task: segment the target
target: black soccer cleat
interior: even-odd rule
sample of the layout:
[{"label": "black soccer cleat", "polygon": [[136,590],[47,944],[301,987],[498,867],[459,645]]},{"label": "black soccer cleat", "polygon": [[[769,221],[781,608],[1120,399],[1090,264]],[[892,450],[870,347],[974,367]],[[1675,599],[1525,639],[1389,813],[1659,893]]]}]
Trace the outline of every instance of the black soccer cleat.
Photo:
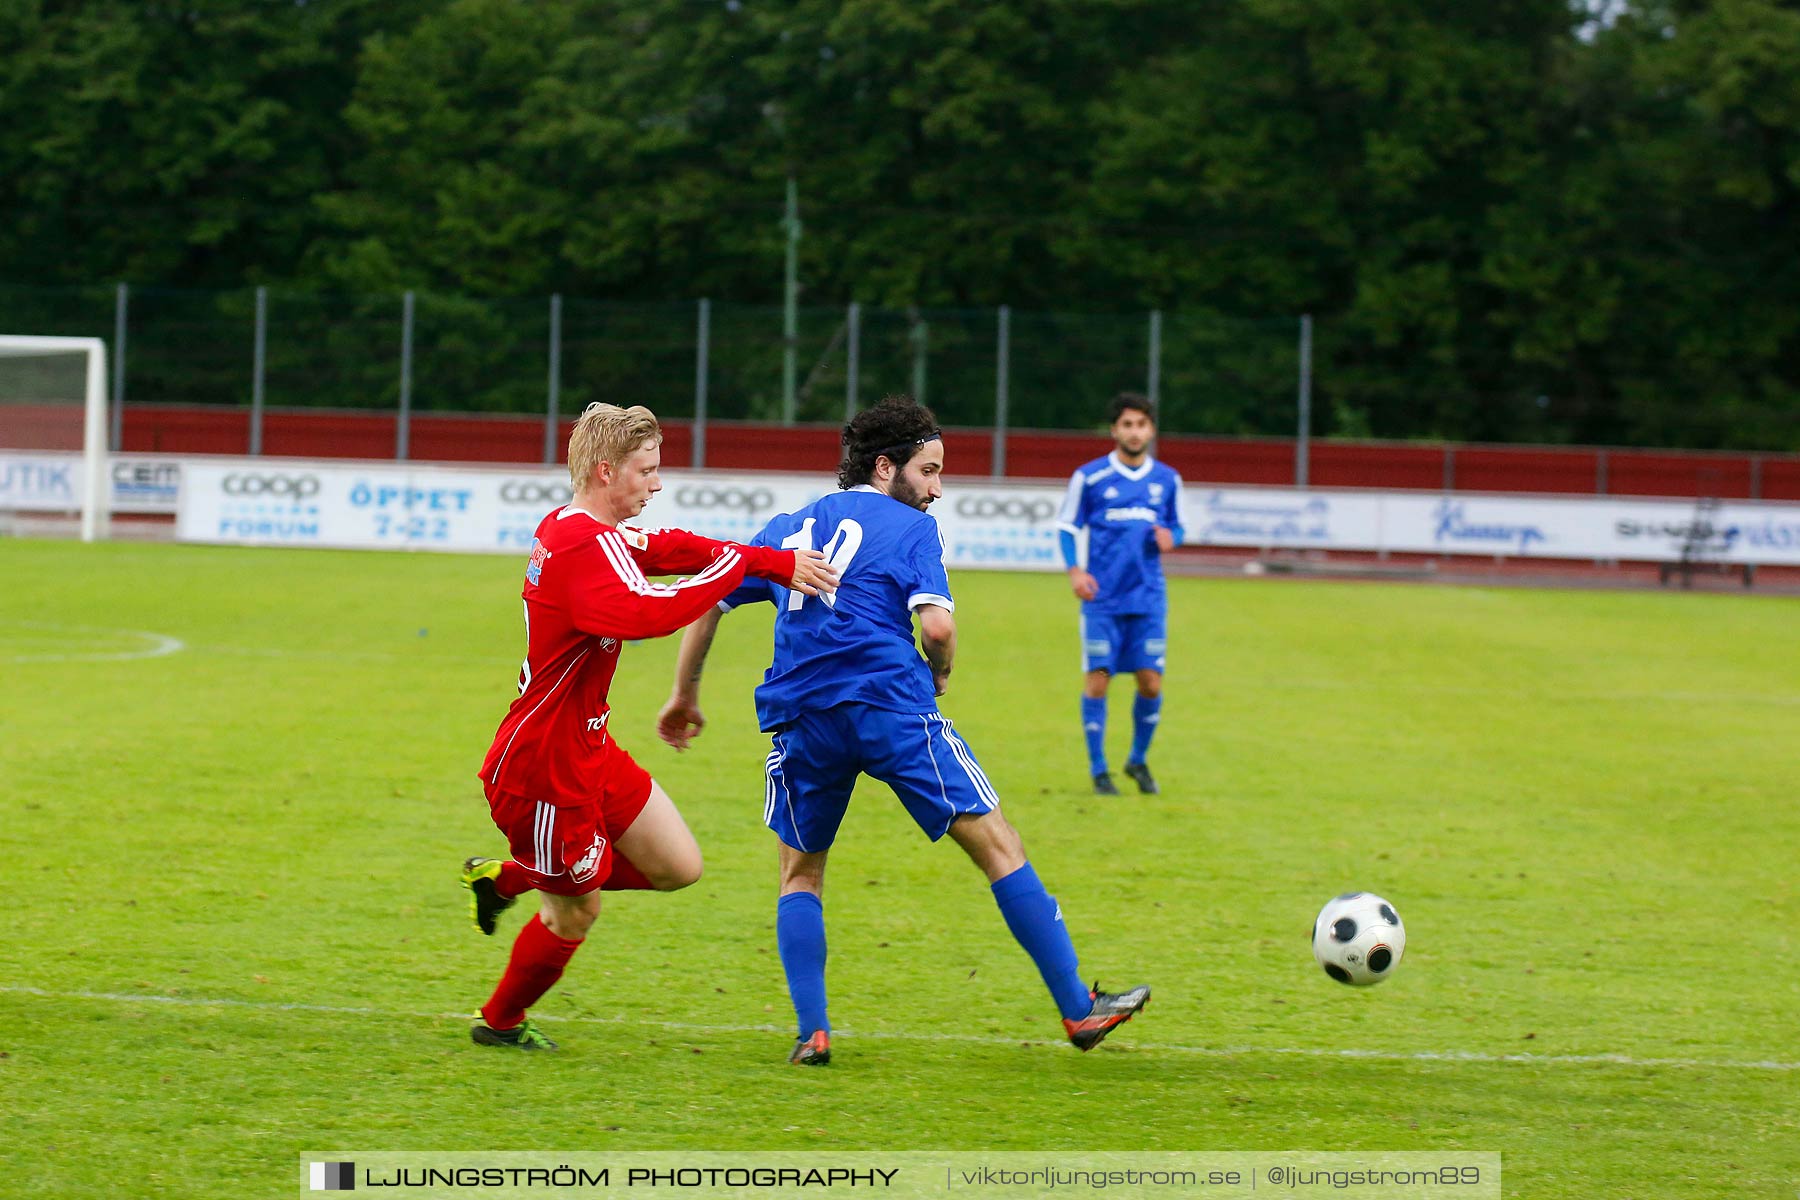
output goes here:
[{"label": "black soccer cleat", "polygon": [[1124,768],[1124,773],[1137,783],[1139,792],[1143,794],[1159,794],[1159,788],[1146,763],[1127,763]]},{"label": "black soccer cleat", "polygon": [[1098,993],[1097,988],[1089,993],[1094,1000],[1087,1016],[1078,1020],[1064,1019],[1063,1024],[1070,1040],[1079,1050],[1086,1052],[1104,1040],[1113,1029],[1128,1021],[1147,1004],[1150,997],[1150,988],[1146,985],[1140,985],[1120,994]]},{"label": "black soccer cleat", "polygon": [[828,1031],[819,1030],[807,1037],[798,1039],[788,1058],[789,1065],[822,1066],[829,1064],[831,1058]]},{"label": "black soccer cleat", "polygon": [[1094,793],[1098,795],[1116,796],[1120,794],[1110,774],[1106,772],[1099,772],[1092,777]]},{"label": "black soccer cleat", "polygon": [[515,904],[516,897],[504,897],[498,893],[496,885],[503,865],[501,860],[481,857],[470,857],[464,861],[461,877],[462,885],[471,892],[470,910],[472,922],[482,934],[491,935],[495,932],[499,915]]},{"label": "black soccer cleat", "polygon": [[512,1029],[495,1030],[478,1017],[471,1028],[471,1040],[479,1045],[503,1047],[526,1051],[557,1051],[558,1045],[541,1033],[529,1019]]}]

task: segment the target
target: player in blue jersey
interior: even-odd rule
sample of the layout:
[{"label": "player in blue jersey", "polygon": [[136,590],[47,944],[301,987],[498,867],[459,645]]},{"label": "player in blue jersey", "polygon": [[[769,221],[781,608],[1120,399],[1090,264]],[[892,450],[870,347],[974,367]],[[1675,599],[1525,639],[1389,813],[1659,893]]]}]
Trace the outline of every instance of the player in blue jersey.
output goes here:
[{"label": "player in blue jersey", "polygon": [[771,521],[754,541],[757,545],[820,549],[839,574],[839,589],[827,602],[779,587],[741,587],[683,635],[673,694],[658,718],[659,735],[683,750],[704,725],[698,697],[701,672],[721,614],[745,603],[767,600],[776,606],[773,661],[755,695],[761,728],[773,736],[765,767],[765,822],[779,837],[778,945],[799,1027],[790,1063],[823,1066],[830,1057],[825,981],[826,943],[821,891],[827,858],[859,774],[888,783],[919,827],[934,841],[948,834],[986,875],[1008,927],[1033,960],[1058,1005],[1069,1040],[1085,1052],[1145,1005],[1149,987],[1104,994],[1085,985],[1059,907],[1028,862],[1018,833],[1000,813],[998,795],[963,739],[936,707],[953,670],[957,637],[941,533],[926,509],[942,495],[943,439],[928,408],[896,395],[859,414],[844,428],[840,491]]},{"label": "player in blue jersey", "polygon": [[[1121,392],[1109,407],[1115,450],[1076,469],[1058,519],[1061,548],[1074,594],[1081,600],[1081,633],[1084,679],[1080,710],[1095,793],[1117,795],[1104,748],[1108,687],[1113,673],[1134,672],[1138,691],[1133,706],[1133,742],[1124,770],[1145,794],[1159,791],[1146,759],[1160,718],[1166,643],[1166,594],[1160,556],[1181,544],[1181,477],[1148,453],[1156,428],[1152,404],[1142,395]],[[1078,533],[1087,530],[1086,560],[1080,556]]]}]

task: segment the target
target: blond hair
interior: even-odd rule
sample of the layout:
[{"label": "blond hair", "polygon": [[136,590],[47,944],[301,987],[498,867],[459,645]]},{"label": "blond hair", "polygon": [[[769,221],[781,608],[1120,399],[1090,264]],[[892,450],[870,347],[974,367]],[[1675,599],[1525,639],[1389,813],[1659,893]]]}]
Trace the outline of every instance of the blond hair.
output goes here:
[{"label": "blond hair", "polygon": [[622,407],[601,402],[589,404],[575,424],[568,444],[568,463],[573,490],[580,493],[589,484],[599,463],[603,461],[617,467],[631,454],[647,444],[660,445],[664,437],[654,413],[644,406]]}]

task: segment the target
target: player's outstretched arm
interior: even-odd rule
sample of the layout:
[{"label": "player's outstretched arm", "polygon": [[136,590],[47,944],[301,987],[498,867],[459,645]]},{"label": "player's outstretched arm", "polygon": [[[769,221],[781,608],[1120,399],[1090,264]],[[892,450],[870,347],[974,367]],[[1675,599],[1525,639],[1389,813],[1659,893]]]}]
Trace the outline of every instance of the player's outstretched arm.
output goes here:
[{"label": "player's outstretched arm", "polygon": [[729,546],[733,544],[695,534],[683,529],[642,530],[622,525],[618,531],[633,558],[646,575],[686,574],[704,570]]},{"label": "player's outstretched arm", "polygon": [[650,583],[633,559],[619,530],[607,530],[595,538],[593,553],[580,561],[580,574],[569,581],[564,592],[572,624],[585,633],[604,638],[641,639],[669,636],[692,623],[739,587],[752,563],[759,564],[764,572],[786,565],[790,552],[727,544],[706,570],[671,584]]},{"label": "player's outstretched arm", "polygon": [[949,677],[953,668],[956,646],[956,630],[954,618],[951,612],[937,605],[925,604],[917,609],[919,619],[921,647],[932,671],[935,692],[939,697],[947,693]]},{"label": "player's outstretched arm", "polygon": [[836,590],[839,572],[829,566],[822,552],[811,550],[790,552],[758,545],[747,546],[714,540],[680,529],[645,531],[627,529],[620,531],[631,555],[645,575],[667,574],[703,570],[729,549],[745,556],[746,574],[769,579],[813,596]]},{"label": "player's outstretched arm", "polygon": [[679,647],[672,694],[659,713],[656,725],[658,735],[665,743],[678,750],[685,750],[704,727],[705,719],[699,706],[699,690],[705,662],[723,613],[715,606],[686,628]]}]

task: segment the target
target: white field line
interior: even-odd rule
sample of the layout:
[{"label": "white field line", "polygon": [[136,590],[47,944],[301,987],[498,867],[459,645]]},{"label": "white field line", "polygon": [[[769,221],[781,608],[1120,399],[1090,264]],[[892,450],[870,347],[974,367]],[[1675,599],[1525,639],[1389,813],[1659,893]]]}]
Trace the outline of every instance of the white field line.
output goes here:
[{"label": "white field line", "polygon": [[182,639],[152,632],[30,622],[6,622],[10,626],[39,632],[80,637],[136,638],[147,644],[136,649],[121,651],[78,650],[58,653],[13,655],[1,661],[16,663],[127,661],[163,657],[177,653],[187,648]]},{"label": "white field line", "polygon": [[[1770,1060],[1740,1061],[1681,1058],[1649,1058],[1618,1054],[1573,1055],[1501,1054],[1473,1051],[1431,1051],[1401,1052],[1373,1050],[1250,1046],[1222,1047],[1130,1042],[1129,1047],[1139,1051],[1221,1058],[1264,1055],[1402,1062],[1433,1062],[1546,1066],[1614,1065],[1627,1067],[1786,1072],[1800,1070],[1800,1062]],[[389,1010],[370,1007],[85,991],[56,991],[27,986],[0,985],[0,993],[60,1001],[92,1001],[126,1004],[159,1004],[199,1009],[222,1009],[440,1021],[469,1021],[469,1014]],[[595,1017],[536,1014],[534,1019],[596,1025],[635,1026],[701,1035],[789,1033],[792,1025],[687,1023],[636,1017]],[[892,1031],[857,1031],[835,1027],[834,1036],[850,1039],[951,1043],[1060,1049],[1061,1041],[934,1032]]]},{"label": "white field line", "polygon": [[[1758,692],[1640,691],[1618,689],[1554,690],[1487,685],[1437,685],[1341,680],[1273,679],[1220,684],[1217,691],[1262,692],[1322,691],[1373,694],[1456,696],[1484,699],[1509,699],[1532,704],[1579,703],[1672,703],[1769,705],[1800,708],[1800,693]],[[490,666],[516,674],[516,659],[494,654],[421,654],[392,651],[323,650],[213,643],[186,643],[161,635],[119,630],[92,629],[84,632],[156,639],[173,644],[120,654],[84,654],[49,656],[20,656],[1,661],[24,662],[53,661],[97,661],[156,657],[184,650],[193,655],[237,656],[275,659],[410,663],[422,665],[465,664]],[[23,622],[12,624],[48,630],[73,627],[33,626]]]}]

